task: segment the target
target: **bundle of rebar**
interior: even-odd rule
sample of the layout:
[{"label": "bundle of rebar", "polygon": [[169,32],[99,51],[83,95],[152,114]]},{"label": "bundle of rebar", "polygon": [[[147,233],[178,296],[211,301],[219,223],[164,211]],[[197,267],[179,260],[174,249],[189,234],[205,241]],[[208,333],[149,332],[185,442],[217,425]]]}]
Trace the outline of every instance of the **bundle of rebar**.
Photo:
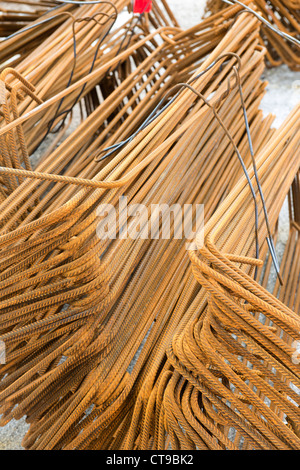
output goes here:
[{"label": "bundle of rebar", "polygon": [[[173,444],[183,449],[185,445],[214,449],[223,448],[233,448],[274,450],[299,449],[299,363],[294,345],[299,341],[299,316],[288,307],[294,307],[295,294],[298,282],[298,273],[293,277],[285,266],[283,288],[285,304],[272,295],[249,274],[258,263],[255,258],[253,213],[250,209],[252,197],[247,181],[241,180],[205,227],[205,242],[198,252],[190,252],[194,276],[204,289],[199,295],[197,303],[200,308],[197,312],[194,306],[190,310],[190,319],[179,328],[168,351],[168,360],[174,369],[162,399],[164,411]],[[258,171],[269,211],[271,228],[275,228],[280,208],[298,170],[299,164],[299,105],[257,157]],[[266,241],[266,226],[262,216],[259,234],[262,253],[266,253],[268,245]],[[270,270],[270,258],[261,283],[265,286]],[[283,162],[288,165],[283,172]],[[288,255],[291,264],[292,251]],[[273,153],[276,145],[277,157]]]},{"label": "bundle of rebar", "polygon": [[[74,92],[47,108],[39,123],[30,120],[25,123],[23,132],[26,136],[26,145],[30,154],[55,127],[61,129],[77,101],[81,101],[89,114],[91,106],[87,105],[93,100],[99,101],[102,92],[104,97],[117,86],[118,82],[130,73],[157,45],[153,38],[152,42],[142,18],[134,18],[118,28],[111,31],[116,21],[119,12],[128,4],[128,0],[120,0],[113,4],[107,0],[96,5],[85,5],[67,12],[68,5],[52,12],[50,17],[51,21],[36,25],[32,30],[21,31],[18,35],[4,41],[0,47],[0,57],[3,52],[3,61],[22,45],[27,43],[33,33],[38,35],[39,43],[45,31],[53,21],[60,20],[56,30],[29,53],[14,60],[14,67],[5,68],[1,75],[8,92],[5,101],[2,105],[5,109],[4,117],[7,124],[12,114],[14,118],[31,110],[35,104],[48,99],[69,87],[72,83],[77,82],[93,71],[101,64],[105,74],[98,73]],[[132,52],[134,43],[142,40],[146,36],[144,51],[140,45],[139,53],[131,54],[131,60],[125,60],[129,55],[126,50],[130,47]],[[103,79],[106,74],[105,90],[100,90],[97,94],[95,87]],[[162,27],[162,32],[172,30],[165,15],[165,23]],[[104,68],[106,62],[110,62],[116,58],[112,68]],[[123,67],[116,67],[121,60]],[[124,56],[119,55],[124,51]]]},{"label": "bundle of rebar", "polygon": [[285,0],[281,1],[275,0],[246,0],[242,2],[237,1],[217,0],[208,0],[206,6],[206,14],[214,15],[222,10],[224,15],[231,14],[231,10],[228,4],[235,4],[237,9],[237,14],[252,3],[256,7],[255,10],[261,17],[272,25],[272,29],[264,23],[261,24],[261,43],[267,47],[267,52],[266,57],[268,66],[277,66],[283,63],[287,64],[292,70],[300,70],[300,58],[299,47],[284,36],[286,34],[290,36],[299,42],[300,38],[300,6],[298,0]]},{"label": "bundle of rebar", "polygon": [[[165,1],[162,3],[172,23],[168,23],[157,4],[148,20],[160,29],[152,31],[147,21],[129,22],[114,31],[107,22],[94,24],[95,6],[82,6],[71,12],[82,30],[80,54],[74,54],[74,20],[68,17],[37,50],[16,62],[16,68],[4,69],[0,77],[2,121],[0,132],[1,155],[0,250],[0,339],[6,345],[6,363],[0,367],[0,399],[1,425],[25,415],[31,425],[23,444],[28,449],[153,449],[180,448],[218,449],[243,447],[256,448],[298,448],[296,408],[284,393],[297,403],[296,392],[284,382],[296,384],[300,368],[291,363],[291,341],[297,339],[298,317],[253,279],[265,256],[270,253],[264,276],[276,261],[272,241],[281,203],[291,188],[293,206],[298,189],[297,181],[292,184],[299,167],[299,107],[278,132],[271,128],[273,116],[264,117],[259,107],[266,85],[261,81],[266,51],[261,45],[259,20],[247,11],[235,17],[237,7],[231,7],[231,15],[209,18],[189,30],[180,30]],[[160,221],[150,234],[149,209],[160,204],[163,214],[167,207],[190,205],[194,230],[197,204],[205,204],[205,246],[187,250],[188,235],[181,236],[181,213],[174,213],[168,238]],[[120,220],[112,237],[107,232],[100,209],[112,208]],[[253,183],[263,191],[266,204],[253,203]],[[37,166],[31,163],[32,152],[47,139]],[[259,312],[278,326],[275,334],[269,326],[260,325]],[[57,57],[43,56],[52,41],[57,41]],[[113,8],[104,1],[100,15],[111,18]],[[281,395],[289,422],[288,428],[283,422]],[[54,141],[47,140],[53,127],[59,127]],[[99,38],[99,58],[90,46]],[[122,207],[123,200],[135,210],[129,214]],[[279,327],[290,336],[281,340]],[[258,177],[253,168],[253,155],[257,161]],[[265,395],[272,401],[270,406],[264,404]],[[72,77],[68,72],[76,57]],[[79,116],[72,131],[76,111]],[[297,228],[298,214],[292,227]]]},{"label": "bundle of rebar", "polygon": [[57,7],[56,1],[46,0],[33,0],[29,1],[17,0],[12,0],[14,1],[2,2],[0,14],[0,38],[8,36],[15,33],[18,30],[27,26],[47,13],[48,10]]}]

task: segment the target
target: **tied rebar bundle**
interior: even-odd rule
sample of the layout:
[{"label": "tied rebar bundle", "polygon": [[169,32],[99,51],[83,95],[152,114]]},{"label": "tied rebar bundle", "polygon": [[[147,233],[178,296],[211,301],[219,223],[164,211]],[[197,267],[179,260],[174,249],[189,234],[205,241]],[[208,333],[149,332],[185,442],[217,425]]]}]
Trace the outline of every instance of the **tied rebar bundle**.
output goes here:
[{"label": "tied rebar bundle", "polygon": [[18,0],[13,1],[2,2],[0,16],[0,38],[8,36],[25,27],[47,13],[49,9],[54,9],[57,5],[56,1],[46,0],[32,0],[28,1]]},{"label": "tied rebar bundle", "polygon": [[[299,106],[277,132],[271,126],[274,116],[263,117],[259,107],[266,85],[261,81],[266,51],[261,45],[259,20],[248,11],[236,16],[235,6],[228,15],[209,18],[187,31],[180,30],[166,2],[155,2],[152,14],[114,29],[110,22],[94,23],[96,5],[75,7],[65,22],[63,38],[58,25],[52,37],[65,50],[52,60],[50,51],[45,65],[42,48],[2,71],[0,78],[1,103],[0,230],[0,339],[6,345],[6,363],[0,367],[0,399],[1,425],[25,415],[31,425],[23,443],[27,449],[231,449],[246,448],[283,449],[299,447],[298,406],[299,365],[293,363],[293,344],[300,332],[298,316],[293,310],[298,301],[297,282],[288,287],[291,301],[284,298],[289,257],[281,279],[274,247],[279,210],[288,192],[293,219],[291,244],[295,240],[298,224]],[[150,208],[155,204],[191,206],[194,221],[196,204],[205,204],[205,246],[200,246],[200,234],[187,251],[187,237],[177,238],[180,217],[173,218],[169,238],[162,238],[163,226],[159,223],[154,237],[150,236],[147,217],[136,222],[119,207],[123,197],[130,204]],[[98,207],[109,206],[115,209],[121,222],[114,237],[101,237],[102,219]],[[271,265],[276,268],[281,299],[272,296],[264,288]],[[104,1],[99,14],[114,21],[113,7]],[[119,237],[124,225],[144,237]],[[80,27],[90,38],[74,36],[75,14]],[[39,144],[42,150],[38,165],[32,165],[32,154]],[[100,57],[89,47],[96,39],[96,26]],[[52,131],[58,135],[43,148]],[[80,54],[74,54],[74,45],[82,46]],[[115,2],[119,11],[128,3]],[[65,60],[74,68],[61,68]],[[267,267],[262,272],[262,262],[267,257]],[[35,56],[36,67],[30,67]]]},{"label": "tied rebar bundle", "polygon": [[[167,353],[174,370],[163,400],[168,427],[177,423],[173,438],[180,447],[188,443],[198,446],[198,441],[203,441],[203,446],[211,449],[227,446],[229,438],[237,449],[299,449],[299,363],[297,359],[296,346],[299,340],[299,315],[291,310],[298,303],[298,277],[293,266],[298,263],[298,259],[291,260],[294,247],[288,244],[289,252],[283,261],[284,287],[280,288],[280,300],[266,292],[265,286],[270,272],[270,258],[262,275],[262,285],[254,281],[250,274],[257,262],[253,257],[253,233],[249,208],[251,197],[245,183],[241,181],[216,212],[206,226],[204,246],[190,252],[193,274],[204,290],[200,292],[198,302],[201,306],[201,314],[193,311],[193,317],[178,330]],[[299,145],[299,105],[279,130],[274,134],[272,142],[257,156],[260,178],[269,210],[271,225],[275,228],[281,206],[288,191],[294,194],[298,187]],[[260,226],[260,242],[265,253],[267,249],[265,226]],[[273,159],[273,169],[269,167],[269,158],[276,144],[278,152],[277,161]],[[287,161],[285,151],[291,151],[288,168],[283,172],[282,161]],[[297,247],[297,239],[293,221],[291,221],[291,235]],[[206,433],[210,427],[216,429],[214,439]],[[178,427],[181,422],[187,422],[184,434]],[[296,277],[287,274],[289,267]],[[296,215],[298,203],[294,198]],[[275,287],[275,294],[279,289],[279,282]]]},{"label": "tied rebar bundle", "polygon": [[[222,11],[224,15],[232,14],[231,9],[228,4],[236,6],[236,14],[238,14],[246,8],[254,6],[254,14],[259,14],[263,21],[261,25],[261,43],[267,47],[266,59],[269,66],[277,66],[283,63],[287,64],[292,70],[299,70],[300,66],[300,55],[299,51],[300,31],[300,6],[298,0],[267,0],[247,0],[243,2],[232,0],[208,0],[206,6],[206,14],[210,14],[214,17],[215,14]],[[284,36],[289,35],[289,39]]]},{"label": "tied rebar bundle", "polygon": [[[31,154],[50,133],[62,133],[74,106],[80,101],[82,108],[81,112],[87,116],[93,109],[93,103],[101,102],[101,94],[105,98],[111,91],[137,67],[154,48],[158,46],[154,38],[149,37],[149,27],[158,20],[163,35],[177,30],[176,23],[160,10],[147,25],[142,15],[132,18],[119,27],[115,27],[119,12],[130,3],[129,0],[119,0],[113,3],[109,1],[100,1],[96,4],[77,6],[65,4],[49,13],[48,17],[23,29],[16,34],[0,42],[0,58],[3,63],[1,77],[8,92],[1,103],[5,110],[4,117],[7,125],[11,120],[32,110],[34,104],[31,100],[45,101],[70,87],[74,83],[88,75],[101,65],[104,74],[98,73],[74,92],[70,93],[52,106],[48,107],[38,123],[30,120],[24,124],[24,131],[28,153]],[[137,47],[139,53],[133,54],[134,44],[142,41],[146,35],[145,48]],[[105,78],[104,89],[96,91],[96,86]],[[56,27],[50,36],[48,29],[53,23]],[[112,63],[112,59],[116,59],[111,67],[104,68],[106,62]],[[35,96],[28,96],[28,86]],[[38,40],[38,48],[32,38],[32,36]],[[13,56],[13,62],[7,60]],[[7,61],[9,66],[5,67]]]}]

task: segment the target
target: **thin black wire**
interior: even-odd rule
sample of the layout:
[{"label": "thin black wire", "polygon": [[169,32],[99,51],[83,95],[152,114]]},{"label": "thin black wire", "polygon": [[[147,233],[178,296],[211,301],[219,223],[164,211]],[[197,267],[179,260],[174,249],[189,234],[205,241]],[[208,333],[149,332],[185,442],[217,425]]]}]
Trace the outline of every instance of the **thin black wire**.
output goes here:
[{"label": "thin black wire", "polygon": [[[188,88],[204,101],[214,112],[215,116],[232,143],[243,169],[253,197],[255,206],[255,222],[256,258],[259,258],[258,227],[258,210],[255,192],[246,168],[241,156],[238,150],[230,136],[227,130],[219,119],[218,115],[213,106],[207,101],[205,97],[191,86],[191,84],[203,75],[218,63],[222,59],[225,57],[235,58],[238,63],[238,71],[240,68],[241,64],[239,56],[234,53],[225,53],[220,56],[211,64],[209,66],[186,83],[180,83],[171,88],[163,97],[141,126],[137,130],[137,131],[124,141],[118,143],[104,149],[102,151],[112,150],[96,161],[101,161],[108,157],[115,152],[134,139],[137,134],[147,127],[163,113],[176,99],[185,88]],[[180,89],[166,105],[157,113],[156,112],[171,93],[180,86]],[[229,90],[230,84],[228,80],[228,88],[224,94],[225,95],[229,93],[230,89]]]},{"label": "thin black wire", "polygon": [[[60,109],[65,98],[62,98],[58,106],[58,108],[54,117],[48,124],[48,129],[46,134],[43,138],[39,145],[43,142],[50,132],[55,133],[59,131],[64,125],[68,114],[72,111],[74,107],[78,102],[83,93],[87,83],[82,86],[81,90],[70,108],[58,114],[59,109]],[[125,44],[124,50],[126,50],[129,46],[133,36],[135,28],[137,27],[141,20],[143,16],[144,11],[137,17],[133,16],[129,26],[122,40],[118,50],[116,56],[119,54],[123,47],[123,45],[130,30],[130,35],[126,45]],[[99,50],[100,47],[104,40],[110,32],[116,22],[117,16],[116,16],[113,22],[108,30],[103,37],[101,41],[98,43],[91,66],[88,74],[91,73],[94,67]],[[70,86],[75,69],[76,59],[77,56],[76,51],[76,39],[74,29],[73,30],[73,39],[74,59],[74,63],[72,71],[66,88]],[[64,114],[66,115],[59,126],[59,127],[52,131],[51,128],[56,119]],[[113,71],[111,72],[111,66],[105,74],[106,78],[110,72],[113,73],[116,71],[120,63],[120,61],[115,67]],[[131,22],[136,18],[136,24],[132,26]],[[144,8],[145,11],[148,6],[150,2],[148,2]],[[86,20],[84,18],[79,21]],[[112,4],[109,2],[102,2],[107,3]],[[77,22],[80,20],[76,20]]]},{"label": "thin black wire", "polygon": [[41,13],[40,18],[44,16],[50,12],[51,12],[62,7],[62,5],[56,5],[56,6],[49,9],[42,14]]},{"label": "thin black wire", "polygon": [[[99,162],[109,157],[115,152],[123,147],[133,140],[136,136],[156,119],[173,103],[183,90],[184,86],[178,84],[174,86],[166,93],[164,95],[157,105],[145,120],[134,133],[125,140],[112,145],[101,150],[95,158],[95,161]],[[217,64],[222,58],[227,57],[233,57],[237,59],[239,70],[241,65],[239,56],[234,53],[229,52],[221,55],[214,61],[205,69],[187,82],[187,84],[191,84],[207,72]],[[162,108],[158,112],[158,110],[167,99],[170,94],[180,86],[181,88],[167,104]],[[98,155],[106,151],[110,151],[100,158],[98,158]]]},{"label": "thin black wire", "polygon": [[[44,141],[50,132],[55,133],[59,131],[64,125],[68,115],[79,100],[87,84],[86,82],[82,87],[73,104],[69,109],[59,114],[58,113],[62,105],[65,98],[62,98],[59,103],[53,119],[48,124],[47,132],[41,140],[35,150],[37,150]],[[114,14],[109,16],[103,12],[96,13],[94,16],[99,15],[107,16],[108,17],[107,21],[114,16],[114,20],[100,41],[98,42],[93,59],[90,69],[88,73],[91,73],[94,67],[100,47],[107,36],[109,34],[117,19],[118,11],[115,5],[110,0],[84,1],[85,2],[77,1],[58,0],[62,3],[68,3],[77,5],[96,4],[98,5],[103,4],[110,5],[115,10]],[[76,43],[76,37],[74,23],[81,21],[88,21],[95,18],[93,17],[87,17],[85,18],[77,19],[74,21],[72,26],[73,30],[73,52],[74,56],[72,69],[66,88],[70,87],[75,70],[77,58]],[[3,42],[25,32],[51,21],[61,15],[68,14],[68,12],[61,12],[27,27],[22,29],[3,39],[1,42]],[[62,115],[66,115],[57,129],[51,131],[51,128],[55,120]],[[53,10],[62,7],[59,5],[45,13]],[[69,17],[73,17],[70,13]]]},{"label": "thin black wire", "polygon": [[[36,23],[28,26],[17,31],[9,36],[6,37],[1,40],[0,43],[4,42],[18,35],[28,31],[35,28],[36,27],[46,23],[57,17],[59,15],[54,15],[49,18],[39,21]],[[96,1],[81,1],[61,0],[55,0],[60,2],[63,4],[83,5],[96,4],[98,5],[103,4],[109,4],[114,8],[118,15],[117,9],[113,3],[109,1],[98,0]],[[56,9],[61,8],[62,5],[58,5],[50,9],[41,15],[41,17]]]},{"label": "thin black wire", "polygon": [[[71,107],[58,115],[59,108],[60,109],[65,98],[62,98],[59,104],[55,115],[52,120],[48,124],[48,129],[46,134],[38,145],[40,146],[50,132],[55,133],[59,131],[64,125],[68,114],[72,111],[74,107],[79,101],[87,84],[86,82],[82,87],[81,90],[75,99]],[[116,55],[117,56],[121,50],[130,30],[131,33],[127,43],[124,48],[125,51],[129,46],[133,36],[135,28],[136,28],[141,20],[143,13],[142,13],[137,17],[133,16],[130,24],[122,40]],[[88,73],[91,73],[94,67],[99,50],[101,45],[113,27],[116,21],[117,17],[116,16],[113,22],[110,27],[101,40],[98,44],[96,49],[90,69]],[[73,38],[74,60],[73,68],[66,88],[70,87],[75,68],[77,55],[76,52],[76,39],[74,29],[73,30]],[[66,115],[59,126],[59,127],[52,131],[51,128],[56,119],[64,114]],[[111,70],[110,67],[104,76],[108,76]],[[113,73],[119,66],[120,62],[119,62],[111,73]],[[136,17],[136,23],[133,27],[131,24]],[[79,21],[86,20],[84,18]],[[111,3],[109,2],[102,2],[105,3]],[[148,5],[144,8],[146,9]],[[76,20],[77,22],[80,20]]]},{"label": "thin black wire", "polygon": [[[266,225],[269,236],[266,238],[275,269],[280,283],[282,284],[277,257],[270,228],[267,210],[257,170],[254,154],[250,129],[240,81],[239,72],[241,65],[240,59],[238,55],[234,53],[225,53],[217,58],[213,63],[186,83],[180,83],[171,88],[163,97],[147,118],[137,130],[137,131],[124,141],[115,144],[102,150],[101,152],[111,150],[99,159],[95,158],[96,161],[102,161],[133,140],[136,136],[140,132],[148,126],[162,114],[177,98],[184,89],[188,88],[203,100],[213,111],[215,116],[233,145],[249,185],[254,202],[255,210],[255,255],[258,260],[259,258],[258,223],[258,209],[255,191],[243,160],[236,146],[230,136],[227,130],[219,119],[218,115],[215,109],[205,98],[205,97],[191,86],[192,83],[203,75],[219,62],[222,58],[227,57],[236,58],[238,65],[237,69],[234,65],[233,68],[239,92],[243,112],[244,120],[250,152],[254,173],[260,196],[263,208]],[[172,97],[172,99],[157,112],[157,111],[166,100],[169,95],[178,87],[180,87],[179,91]],[[224,97],[228,96],[230,89],[230,78],[229,76],[227,89],[217,102],[220,102]],[[257,278],[258,268],[255,266],[254,281]]]},{"label": "thin black wire", "polygon": [[[210,104],[208,100],[199,92],[189,84],[180,83],[182,84],[177,84],[184,88],[188,88],[198,96],[213,112],[215,117],[223,129],[225,133],[229,139],[239,160],[248,183],[250,188],[251,193],[253,198],[255,210],[255,255],[258,260],[259,258],[259,251],[258,228],[258,208],[255,191],[248,173],[247,169],[239,151],[230,134],[228,130],[220,118],[214,106]],[[257,275],[257,266],[255,269],[255,279]]]},{"label": "thin black wire", "polygon": [[[135,28],[139,25],[140,22],[143,15],[143,13],[142,13],[137,17],[133,16],[127,29],[116,54],[116,56],[120,53],[123,47],[123,45],[130,31],[130,33],[129,38],[127,43],[124,48],[126,51],[129,46],[133,36]],[[111,71],[111,66],[106,73],[106,77],[108,76],[110,72],[114,73],[117,69],[119,66],[121,61],[119,61],[117,65],[115,67],[112,72]],[[132,26],[133,20],[136,19],[136,24]]]},{"label": "thin black wire", "polygon": [[[263,193],[259,179],[257,168],[255,160],[253,147],[249,124],[247,114],[246,107],[244,101],[240,77],[234,66],[233,69],[236,76],[243,113],[249,147],[254,173],[260,196],[264,213],[264,216],[269,237],[266,238],[269,248],[270,252],[273,262],[280,284],[283,285],[283,282],[280,273],[279,267],[272,235],[270,227],[268,215],[264,197]],[[256,271],[254,279],[256,279],[257,271],[257,266]]]},{"label": "thin black wire", "polygon": [[[14,37],[23,33],[31,30],[35,28],[36,27],[51,21],[55,18],[56,18],[60,15],[53,15],[53,16],[37,22],[21,29],[10,35],[6,37],[1,39],[0,44]],[[60,4],[58,7],[54,7],[53,10],[59,8],[62,6]],[[41,16],[45,15],[45,14],[49,13],[49,11],[52,11],[52,9],[50,10],[42,15]]]},{"label": "thin black wire", "polygon": [[[59,131],[64,125],[68,115],[73,109],[79,100],[86,87],[87,83],[85,83],[82,87],[79,93],[75,99],[72,105],[69,109],[63,111],[62,113],[58,114],[61,107],[65,98],[62,98],[59,103],[55,114],[51,121],[48,124],[48,129],[46,134],[43,138],[39,145],[43,142],[50,132],[55,133]],[[72,79],[75,71],[77,58],[77,52],[75,28],[75,23],[82,21],[90,21],[94,19],[94,17],[89,17],[76,20],[73,24],[73,46],[74,60],[72,70],[67,84],[66,89],[71,85]],[[110,32],[115,23],[117,18],[115,17],[112,23],[109,28],[98,43],[95,51],[90,69],[88,73],[91,73],[94,67],[100,47],[107,36]],[[55,130],[51,130],[52,126],[56,119],[65,114],[65,117],[60,124]],[[100,12],[96,15],[100,15],[109,16],[105,14]],[[112,15],[107,18],[107,21],[114,16]]]},{"label": "thin black wire", "polygon": [[[86,87],[87,83],[85,83],[82,87],[79,93],[75,99],[72,105],[69,109],[65,110],[59,114],[58,113],[62,105],[65,98],[62,98],[58,105],[55,115],[52,119],[48,124],[48,128],[46,133],[42,140],[39,143],[37,149],[50,133],[55,133],[59,132],[64,125],[68,115],[72,111],[74,107],[79,101]],[[103,42],[107,36],[111,31],[117,19],[117,9],[111,2],[107,1],[100,2],[89,2],[92,3],[105,3],[110,5],[115,8],[115,16],[114,20],[102,38],[98,43],[95,52],[91,66],[89,70],[88,74],[92,72],[98,55],[99,50]],[[74,23],[81,21],[88,21],[94,19],[94,17],[88,18],[82,18],[77,20],[73,23],[73,46],[74,58],[73,67],[67,84],[66,89],[70,86],[75,70],[77,57],[76,46],[76,37],[74,27]],[[130,37],[124,49],[125,51],[129,46],[134,33],[134,29],[138,26],[138,24],[141,20],[143,13],[141,13],[137,18],[136,24],[132,28]],[[57,129],[51,129],[56,119],[64,115],[65,115],[64,119],[61,121],[60,125],[55,128]],[[125,34],[118,51],[116,55],[120,52],[128,34],[129,28]],[[109,16],[105,14],[100,12],[94,16],[100,14]],[[114,16],[111,14],[107,21]],[[116,70],[119,64],[117,64],[114,70]],[[106,77],[109,73],[110,69],[106,73]],[[88,2],[83,2],[83,4],[90,3]],[[146,9],[148,5],[144,8]],[[81,4],[80,2],[77,3]]]},{"label": "thin black wire", "polygon": [[[75,99],[71,107],[59,114],[58,113],[62,105],[65,98],[62,98],[58,105],[54,118],[48,123],[48,128],[46,134],[39,143],[37,147],[38,148],[50,133],[57,133],[64,125],[68,115],[73,109],[80,99],[87,84],[86,82],[82,87],[79,93]],[[95,4],[99,5],[102,4],[108,4],[115,9],[115,16],[114,20],[102,38],[98,43],[95,52],[90,69],[88,74],[92,72],[102,43],[110,32],[114,25],[117,19],[118,13],[116,6],[112,2],[100,0],[94,1],[80,1],[58,0],[62,3],[78,5]],[[62,12],[40,21],[34,24],[22,29],[3,39],[1,42],[6,41],[24,32],[28,31],[48,22],[67,12]],[[74,58],[72,70],[67,84],[66,89],[70,86],[75,70],[77,58],[76,43],[76,36],[73,22],[73,50]],[[138,25],[144,13],[143,11],[138,17],[132,17],[137,19],[136,23],[132,28],[130,36],[126,45],[125,50],[129,47],[135,29]],[[51,130],[52,126],[56,119],[64,114],[66,116],[55,130]],[[125,34],[117,53],[118,54],[122,48],[130,29],[128,29]],[[58,5],[44,14],[61,7],[61,5]],[[76,22],[85,20],[88,21],[88,18],[83,18],[74,21]],[[144,9],[144,10],[149,6],[149,0]],[[108,19],[108,20],[114,16],[112,14]],[[117,64],[114,70],[116,70],[119,64]],[[110,69],[106,73],[106,77],[109,73]],[[99,14],[106,15],[100,11]]]},{"label": "thin black wire", "polygon": [[274,32],[283,38],[291,42],[299,47],[300,47],[300,41],[295,38],[292,36],[282,31],[278,28],[276,28],[269,22],[264,18],[252,9],[241,2],[237,0],[221,0],[225,3],[231,5],[237,4],[241,6],[249,13],[253,14],[258,19],[266,26]]},{"label": "thin black wire", "polygon": [[[127,43],[125,47],[124,48],[124,52],[128,48],[132,39],[135,29],[139,24],[146,10],[150,3],[150,0],[148,0],[148,1],[144,8],[143,12],[141,12],[138,16],[138,17],[133,16],[122,40],[118,50],[116,54],[116,56],[121,52],[123,45],[130,30],[130,35]],[[119,61],[115,67],[112,72],[111,71],[111,67],[106,71],[105,77],[109,76],[109,72],[114,73],[117,69],[119,66],[121,61]],[[136,24],[132,26],[133,21],[136,17]]]}]

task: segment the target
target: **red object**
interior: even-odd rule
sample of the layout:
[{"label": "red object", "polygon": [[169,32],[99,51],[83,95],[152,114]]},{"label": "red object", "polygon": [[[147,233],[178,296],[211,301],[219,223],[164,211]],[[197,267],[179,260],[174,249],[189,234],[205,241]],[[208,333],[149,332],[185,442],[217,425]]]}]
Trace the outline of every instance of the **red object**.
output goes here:
[{"label": "red object", "polygon": [[151,11],[152,5],[152,0],[134,0],[133,12],[136,13],[146,13]]}]

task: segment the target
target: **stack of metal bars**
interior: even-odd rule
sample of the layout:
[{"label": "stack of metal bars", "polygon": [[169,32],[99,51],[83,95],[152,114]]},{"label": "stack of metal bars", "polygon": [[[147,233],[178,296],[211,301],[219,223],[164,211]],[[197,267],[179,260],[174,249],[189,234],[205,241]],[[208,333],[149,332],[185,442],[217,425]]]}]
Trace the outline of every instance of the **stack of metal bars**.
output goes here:
[{"label": "stack of metal bars", "polygon": [[[172,344],[167,353],[171,368],[168,383],[161,398],[173,446],[183,449],[185,445],[196,446],[202,441],[204,447],[211,448],[227,447],[229,439],[233,448],[275,450],[298,449],[300,444],[299,421],[299,362],[296,347],[299,342],[299,313],[290,309],[296,307],[298,299],[297,288],[299,280],[299,258],[292,259],[298,245],[295,231],[298,207],[299,169],[299,126],[300,108],[298,105],[285,122],[274,134],[272,138],[257,155],[258,172],[270,218],[270,226],[275,230],[280,210],[287,194],[293,194],[293,206],[290,237],[282,263],[283,284],[280,288],[279,299],[265,290],[271,266],[270,254],[262,272],[261,284],[253,280],[253,269],[264,261],[268,250],[266,226],[261,206],[259,236],[261,248],[261,262],[254,258],[254,232],[252,195],[247,182],[243,177],[206,225],[204,246],[199,246],[199,251],[189,251],[194,276],[203,288],[194,302],[201,307],[197,312],[192,304],[189,319],[185,318],[172,340]],[[278,280],[273,291],[277,296],[280,284]]]},{"label": "stack of metal bars", "polygon": [[[31,426],[23,444],[29,449],[72,449],[165,448],[223,448],[240,447],[240,434],[251,445],[286,447],[297,445],[296,431],[274,433],[256,414],[252,430],[235,412],[227,411],[227,429],[210,418],[217,412],[210,402],[212,392],[206,384],[205,393],[193,392],[199,404],[190,415],[186,404],[182,415],[181,399],[188,400],[195,375],[182,367],[174,349],[197,319],[201,328],[207,306],[206,291],[200,285],[202,280],[198,257],[192,251],[190,264],[184,239],[99,239],[99,205],[109,204],[118,211],[120,198],[126,196],[129,204],[143,204],[148,210],[153,203],[205,205],[209,231],[220,218],[229,239],[229,261],[259,266],[262,262],[253,259],[255,229],[247,219],[254,211],[249,189],[245,183],[240,157],[251,174],[252,157],[248,142],[250,132],[262,177],[273,228],[277,219],[280,205],[299,166],[299,156],[296,150],[298,109],[281,131],[271,130],[272,116],[263,119],[259,106],[266,85],[259,80],[264,68],[265,49],[260,46],[259,23],[252,15],[244,13],[229,20],[220,14],[218,27],[209,19],[185,32],[163,28],[148,35],[92,71],[87,78],[107,91],[108,71],[123,64],[129,73],[101,100],[93,102],[79,126],[57,147],[48,149],[35,171],[23,169],[23,164],[1,166],[3,194],[1,205],[0,339],[6,343],[7,362],[1,369],[1,424],[25,415]],[[38,106],[31,101],[32,111],[17,115],[0,130],[5,140],[16,138],[13,129],[21,126],[26,140],[25,123],[30,119],[32,128],[43,120],[45,111],[82,86],[85,76]],[[247,221],[247,236],[229,237],[233,230],[225,216],[227,206],[235,225],[241,220],[242,232]],[[264,218],[260,217],[259,243],[266,254]],[[228,425],[239,424],[235,443],[230,439]],[[267,330],[260,331],[264,342],[279,342]],[[134,71],[128,65],[132,57],[141,56]],[[269,183],[275,174],[281,191]],[[146,220],[140,222],[140,230],[148,233]],[[287,161],[282,178],[278,173],[283,161]],[[134,222],[126,216],[127,227],[134,228]],[[179,220],[175,218],[171,230],[173,236]],[[237,248],[243,240],[247,254]],[[204,427],[198,424],[199,416],[206,420]],[[235,207],[242,205],[243,220]],[[159,43],[151,42],[156,35],[160,37]],[[211,375],[211,364],[204,362]],[[249,129],[244,121],[246,109]],[[158,238],[163,229],[160,225],[157,230]],[[52,113],[43,123],[51,122]]]},{"label": "stack of metal bars", "polygon": [[[237,3],[236,8],[236,14],[244,9],[243,5],[253,7],[263,18],[271,23],[274,29],[272,30],[264,24],[261,25],[261,43],[266,46],[267,50],[266,57],[268,65],[273,67],[283,64],[287,64],[289,68],[296,71],[300,71],[300,58],[299,47],[277,33],[278,31],[289,35],[299,41],[300,39],[300,8],[298,0],[246,0],[242,2],[237,2],[233,1],[233,3]],[[227,0],[208,0],[206,6],[206,15],[209,14],[213,15],[217,14],[216,19],[218,18],[218,12],[223,11],[224,15],[231,14],[231,10],[228,4]]]},{"label": "stack of metal bars", "polygon": [[51,9],[56,7],[57,5],[56,1],[46,0],[32,0],[28,1],[18,0],[11,0],[13,1],[1,2],[0,23],[0,38],[10,36],[20,29],[25,27],[46,14]]}]

